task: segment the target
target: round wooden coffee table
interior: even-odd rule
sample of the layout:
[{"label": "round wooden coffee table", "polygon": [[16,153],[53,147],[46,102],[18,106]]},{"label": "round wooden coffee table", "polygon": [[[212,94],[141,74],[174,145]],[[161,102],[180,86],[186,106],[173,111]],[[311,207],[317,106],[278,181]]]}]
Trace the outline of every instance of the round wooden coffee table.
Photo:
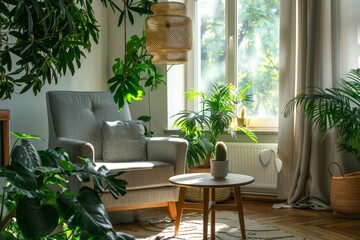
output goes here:
[{"label": "round wooden coffee table", "polygon": [[[180,223],[182,216],[183,209],[194,209],[203,210],[203,239],[207,239],[208,231],[208,222],[209,214],[210,212],[210,226],[211,230],[210,233],[211,239],[215,239],[215,211],[220,210],[237,211],[241,230],[242,238],[246,240],[246,234],[242,204],[241,193],[241,186],[254,182],[254,178],[251,176],[231,173],[224,179],[213,178],[210,173],[190,173],[188,174],[177,175],[169,178],[169,181],[174,184],[180,186],[179,198],[177,208],[177,214],[175,228],[175,236],[178,234]],[[215,200],[215,188],[232,187],[234,188],[235,205],[216,203]],[[190,187],[203,188],[203,203],[196,203],[184,202],[186,189]]]}]

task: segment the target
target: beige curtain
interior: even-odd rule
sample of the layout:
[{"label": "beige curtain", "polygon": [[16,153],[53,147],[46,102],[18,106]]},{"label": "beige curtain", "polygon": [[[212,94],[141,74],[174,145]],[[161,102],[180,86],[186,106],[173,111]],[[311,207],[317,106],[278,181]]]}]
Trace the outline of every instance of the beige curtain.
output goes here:
[{"label": "beige curtain", "polygon": [[[338,64],[336,60],[338,51],[337,28],[337,0],[282,0],[281,5],[281,18],[280,30],[281,34],[280,47],[280,111],[284,108],[285,104],[293,97],[309,87],[331,87],[336,84]],[[297,207],[309,207],[317,209],[328,209],[329,203],[329,190],[330,178],[326,165],[337,158],[338,153],[335,146],[334,136],[329,136],[323,143],[319,138],[317,133],[310,122],[305,120],[303,111],[299,108],[293,116],[286,118],[280,116],[279,125],[278,154],[283,163],[283,167],[278,177],[278,197],[288,199],[288,204]]]}]

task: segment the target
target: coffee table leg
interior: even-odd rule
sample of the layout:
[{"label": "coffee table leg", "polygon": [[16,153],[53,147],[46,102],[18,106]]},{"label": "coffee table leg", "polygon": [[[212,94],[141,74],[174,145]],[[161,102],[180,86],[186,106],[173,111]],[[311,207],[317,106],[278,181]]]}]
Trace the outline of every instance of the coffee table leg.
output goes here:
[{"label": "coffee table leg", "polygon": [[208,226],[209,208],[209,188],[203,188],[203,239],[206,240],[207,238]]},{"label": "coffee table leg", "polygon": [[215,235],[216,237],[215,230],[215,216],[216,212],[215,207],[214,205],[216,204],[215,199],[215,188],[210,188],[210,201],[212,205],[211,208],[211,220],[210,224],[211,230],[211,240],[215,240]]},{"label": "coffee table leg", "polygon": [[242,237],[242,239],[246,239],[246,235],[245,226],[243,210],[242,204],[241,191],[240,186],[236,186],[235,188],[234,186],[234,194],[236,203],[236,207],[238,212],[238,216],[240,224],[241,231]]},{"label": "coffee table leg", "polygon": [[177,208],[177,212],[175,228],[175,236],[179,235],[178,234],[180,223],[182,216],[184,200],[185,200],[186,187],[180,187],[179,196],[179,198]]}]

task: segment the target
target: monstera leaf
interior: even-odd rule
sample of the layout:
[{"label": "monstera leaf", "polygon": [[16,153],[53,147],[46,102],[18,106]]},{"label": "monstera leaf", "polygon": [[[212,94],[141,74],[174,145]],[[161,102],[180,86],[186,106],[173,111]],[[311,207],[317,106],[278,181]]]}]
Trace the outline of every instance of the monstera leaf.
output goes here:
[{"label": "monstera leaf", "polygon": [[[95,189],[104,191],[106,187],[110,192],[115,199],[118,199],[120,194],[122,196],[126,194],[126,188],[127,182],[117,177],[121,175],[125,172],[109,172],[109,170],[104,166],[102,166],[97,170],[96,174],[93,174],[94,186]],[[91,167],[90,167],[86,170],[90,171]],[[106,183],[106,186],[104,186],[104,183]],[[95,171],[94,169],[91,171]]]},{"label": "monstera leaf", "polygon": [[47,204],[41,205],[39,199],[35,198],[29,198],[24,196],[20,198],[16,210],[16,219],[19,227],[25,236],[29,239],[38,239],[42,237],[46,236],[52,232],[57,226],[59,217],[58,212],[55,207]]},{"label": "monstera leaf", "polygon": [[12,164],[12,165],[7,166],[3,169],[5,176],[9,182],[13,184],[19,191],[26,192],[27,196],[30,192],[34,192],[37,188],[37,180],[33,171],[19,164],[13,163]]},{"label": "monstera leaf", "polygon": [[112,230],[112,225],[108,218],[105,208],[100,199],[96,191],[88,187],[82,187],[76,197],[71,195],[62,195],[57,199],[57,203],[59,208],[60,215],[71,225],[75,225],[80,227],[85,230],[89,233],[94,234],[103,234],[108,232]]},{"label": "monstera leaf", "polygon": [[12,162],[15,162],[29,169],[33,169],[42,165],[40,156],[34,146],[29,141],[25,139],[21,139],[21,143],[20,145],[16,145],[12,153]]},{"label": "monstera leaf", "polygon": [[42,165],[40,157],[33,145],[29,141],[25,139],[21,139],[21,144],[15,146],[12,152],[11,165],[5,167],[4,170],[5,175],[10,182],[21,191],[28,195],[35,191],[41,184],[42,181],[41,176],[36,176],[35,169]]}]

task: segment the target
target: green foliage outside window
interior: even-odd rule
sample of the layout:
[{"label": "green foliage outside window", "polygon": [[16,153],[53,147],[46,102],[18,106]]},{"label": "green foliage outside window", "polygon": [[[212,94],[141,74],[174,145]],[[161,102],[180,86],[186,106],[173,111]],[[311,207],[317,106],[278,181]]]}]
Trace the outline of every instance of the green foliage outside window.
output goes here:
[{"label": "green foliage outside window", "polygon": [[265,116],[277,116],[278,112],[278,98],[279,60],[279,0],[262,0],[250,1],[238,0],[238,7],[238,71],[237,81],[240,88],[252,83],[252,89],[254,96],[254,102],[245,104],[250,115],[257,116]]},{"label": "green foliage outside window", "polygon": [[[254,101],[243,104],[247,107],[248,116],[256,116],[269,117],[278,115],[278,100],[279,68],[279,0],[237,0],[237,45],[238,49],[237,54],[237,87],[241,89],[248,85],[252,85],[251,92],[254,97]],[[199,14],[203,13],[200,20],[201,24],[201,51],[200,55],[201,61],[201,83],[205,82],[202,88],[206,91],[214,82],[223,81],[225,78],[225,73],[226,47],[227,41],[225,32],[226,30],[225,13],[226,15],[225,1],[217,0],[210,1],[200,0]],[[211,7],[205,7],[211,3]],[[225,79],[231,82],[233,79]]]}]

